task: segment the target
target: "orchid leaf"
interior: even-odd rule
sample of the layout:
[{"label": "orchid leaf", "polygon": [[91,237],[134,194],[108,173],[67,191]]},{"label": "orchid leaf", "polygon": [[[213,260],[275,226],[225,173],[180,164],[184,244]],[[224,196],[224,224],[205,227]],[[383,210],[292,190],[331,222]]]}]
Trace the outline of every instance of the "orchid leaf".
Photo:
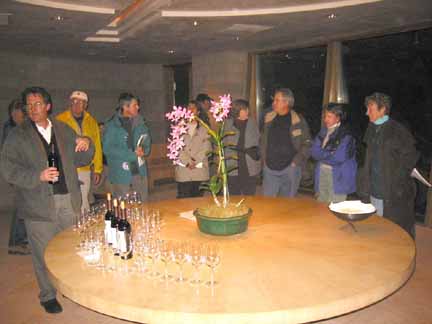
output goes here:
[{"label": "orchid leaf", "polygon": [[229,132],[225,132],[225,135],[224,133],[222,137],[221,137],[222,139],[229,136],[233,136],[237,134],[237,132],[233,131],[227,131]]}]

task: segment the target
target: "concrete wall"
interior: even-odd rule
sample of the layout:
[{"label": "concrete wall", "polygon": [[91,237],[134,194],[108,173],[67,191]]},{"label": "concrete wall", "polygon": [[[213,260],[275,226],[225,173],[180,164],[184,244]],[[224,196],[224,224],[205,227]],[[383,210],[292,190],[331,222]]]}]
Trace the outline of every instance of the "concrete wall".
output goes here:
[{"label": "concrete wall", "polygon": [[119,93],[126,91],[131,92],[141,97],[141,106],[142,112],[150,125],[155,144],[165,142],[166,128],[164,118],[164,113],[167,108],[163,70],[162,65],[150,64],[126,64],[43,57],[36,57],[19,54],[0,53],[0,122],[3,123],[7,118],[7,107],[11,100],[20,94],[25,87],[36,85],[45,87],[52,96],[55,114],[61,112],[66,108],[68,97],[73,90],[81,89],[90,96],[89,112],[99,121],[103,121],[109,118],[115,110]]},{"label": "concrete wall", "polygon": [[[52,96],[55,115],[65,109],[71,92],[78,89],[86,91],[90,98],[89,111],[98,121],[104,121],[112,116],[115,110],[119,93],[126,91],[131,92],[141,97],[141,111],[150,125],[153,142],[159,147],[163,147],[166,140],[167,124],[164,119],[164,115],[168,107],[167,97],[166,93],[167,89],[163,66],[154,64],[121,64],[58,58],[36,57],[28,55],[0,52],[0,120],[1,126],[7,119],[7,108],[12,99],[19,96],[22,90],[29,86],[44,86]],[[12,203],[10,196],[11,188],[0,178],[0,208],[5,208]]]},{"label": "concrete wall", "polygon": [[219,95],[230,93],[233,99],[243,98],[247,99],[248,92],[247,85],[248,59],[248,52],[233,52],[224,52],[212,53],[207,55],[197,56],[192,58],[192,93],[194,98],[200,92],[208,93],[212,98],[217,99]]}]

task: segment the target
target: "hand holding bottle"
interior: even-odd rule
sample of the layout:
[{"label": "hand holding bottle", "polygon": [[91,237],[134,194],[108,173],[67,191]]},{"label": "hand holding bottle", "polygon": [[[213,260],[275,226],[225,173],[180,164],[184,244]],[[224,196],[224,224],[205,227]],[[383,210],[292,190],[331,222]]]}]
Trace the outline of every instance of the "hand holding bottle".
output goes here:
[{"label": "hand holding bottle", "polygon": [[40,180],[43,182],[55,182],[57,181],[59,176],[59,172],[56,167],[49,167],[45,169],[40,173]]}]

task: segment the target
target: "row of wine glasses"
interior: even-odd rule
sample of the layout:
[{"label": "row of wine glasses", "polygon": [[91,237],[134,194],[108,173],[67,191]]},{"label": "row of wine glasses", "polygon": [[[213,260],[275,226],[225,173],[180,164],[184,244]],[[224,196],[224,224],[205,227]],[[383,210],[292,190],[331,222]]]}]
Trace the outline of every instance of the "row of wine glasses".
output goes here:
[{"label": "row of wine glasses", "polygon": [[128,219],[135,234],[140,233],[147,236],[158,236],[163,226],[163,220],[160,211],[157,209],[132,208],[131,208],[130,211],[130,215],[128,215]]},{"label": "row of wine glasses", "polygon": [[120,260],[119,256],[112,249],[105,240],[104,229],[104,216],[107,208],[104,203],[95,204],[88,210],[83,211],[78,217],[74,228],[79,234],[78,252],[84,259],[89,266],[94,266],[103,270],[142,274],[151,279],[157,279],[165,282],[174,281],[179,284],[187,282],[195,286],[202,284],[201,274],[204,264],[210,271],[210,279],[205,285],[213,286],[217,284],[215,277],[215,270],[220,262],[220,247],[214,243],[205,244],[196,242],[164,240],[161,239],[161,231],[164,225],[160,210],[139,205],[139,200],[136,195],[132,194],[127,196],[132,207],[127,209],[128,213],[127,217],[131,225],[132,231],[131,238],[133,257],[131,261]]},{"label": "row of wine glasses", "polygon": [[[213,243],[206,244],[191,242],[163,240],[148,238],[147,239],[134,241],[135,261],[138,271],[148,274],[148,278],[156,278],[160,277],[162,281],[169,281],[174,280],[178,283],[188,282],[193,285],[199,285],[203,282],[200,277],[200,270],[202,265],[206,265],[210,268],[211,274],[211,279],[205,284],[210,285],[217,284],[215,280],[215,268],[220,264],[220,249],[218,245]],[[186,279],[184,268],[187,264],[191,264],[193,271],[190,280]],[[178,268],[178,276],[171,275],[168,269],[171,264],[176,264]],[[163,266],[162,274],[157,270],[156,265],[159,261]]]}]

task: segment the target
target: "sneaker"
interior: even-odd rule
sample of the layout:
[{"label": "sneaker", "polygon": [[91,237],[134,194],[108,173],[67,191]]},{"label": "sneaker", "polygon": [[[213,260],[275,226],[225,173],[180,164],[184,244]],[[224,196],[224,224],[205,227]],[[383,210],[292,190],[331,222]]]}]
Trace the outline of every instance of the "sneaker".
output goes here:
[{"label": "sneaker", "polygon": [[56,313],[60,313],[63,311],[62,307],[59,303],[56,298],[43,302],[40,303],[44,308],[47,313],[56,314]]}]

